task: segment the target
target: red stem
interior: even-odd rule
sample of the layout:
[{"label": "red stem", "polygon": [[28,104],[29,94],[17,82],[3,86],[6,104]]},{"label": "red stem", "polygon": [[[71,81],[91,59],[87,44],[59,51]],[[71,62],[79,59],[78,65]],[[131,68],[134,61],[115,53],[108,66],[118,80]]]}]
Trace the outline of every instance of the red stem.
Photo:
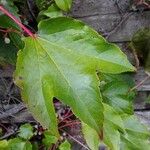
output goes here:
[{"label": "red stem", "polygon": [[70,126],[80,124],[80,122],[78,121],[73,121],[75,122],[70,121],[72,122],[66,124],[59,127],[59,129]]},{"label": "red stem", "polygon": [[10,18],[20,27],[27,33],[30,37],[35,38],[35,35],[27,28],[14,16],[9,12],[1,5],[0,6],[0,11],[1,11]]}]

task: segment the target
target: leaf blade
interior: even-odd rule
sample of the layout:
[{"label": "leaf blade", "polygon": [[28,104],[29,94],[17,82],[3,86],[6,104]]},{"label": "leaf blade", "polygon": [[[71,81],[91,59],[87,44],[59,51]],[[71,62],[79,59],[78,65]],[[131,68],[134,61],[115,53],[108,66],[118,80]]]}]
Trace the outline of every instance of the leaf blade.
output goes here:
[{"label": "leaf blade", "polygon": [[55,2],[59,8],[65,11],[69,11],[71,7],[72,3],[72,0],[55,0]]},{"label": "leaf blade", "polygon": [[[17,67],[15,75],[17,85],[18,85],[22,88],[22,92],[23,98],[26,102],[34,116],[43,126],[51,129],[54,134],[58,134],[57,127],[57,123],[52,99],[55,97],[62,101],[71,107],[76,116],[78,116],[80,119],[98,132],[100,131],[103,123],[103,107],[101,94],[99,90],[99,80],[97,75],[96,70],[100,70],[105,72],[118,73],[125,71],[133,71],[134,67],[128,62],[125,56],[118,48],[113,45],[109,44],[100,36],[94,31],[79,21],[69,18],[62,17],[43,21],[39,26],[39,35],[34,39],[30,38],[32,37],[25,38],[25,48],[19,52]],[[120,59],[126,59],[119,69],[120,62],[111,63],[116,59],[111,60],[107,60],[108,56],[111,58],[112,53],[111,48],[118,55]],[[108,55],[105,58],[106,63],[105,64],[102,58],[106,53]],[[107,63],[112,67],[104,67]],[[91,35],[93,37],[91,40]],[[111,66],[113,63],[113,67]],[[87,115],[89,116],[87,119]]]}]

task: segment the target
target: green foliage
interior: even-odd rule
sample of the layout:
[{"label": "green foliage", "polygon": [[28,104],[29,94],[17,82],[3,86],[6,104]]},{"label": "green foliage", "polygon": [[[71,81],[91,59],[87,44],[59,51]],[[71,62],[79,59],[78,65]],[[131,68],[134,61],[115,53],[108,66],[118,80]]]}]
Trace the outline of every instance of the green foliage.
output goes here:
[{"label": "green foliage", "polygon": [[[15,65],[16,61],[17,53],[18,49],[23,48],[23,42],[21,41],[21,37],[17,32],[21,32],[21,28],[11,19],[7,16],[0,12],[0,28],[5,29],[11,29],[15,31],[17,31],[15,32],[8,32],[7,36],[10,40],[10,43],[5,43],[4,40],[4,36],[0,33],[0,64],[3,65],[7,63]],[[4,5],[6,9],[10,11],[13,15],[19,19],[18,9],[17,8],[14,4],[12,0],[0,0],[0,4]]]},{"label": "green foliage", "polygon": [[59,150],[71,150],[71,146],[69,142],[66,140],[59,146]]},{"label": "green foliage", "polygon": [[63,16],[62,11],[54,4],[53,4],[46,10],[39,13],[42,15],[44,15],[50,18],[54,18]]},{"label": "green foliage", "polygon": [[15,65],[16,63],[17,53],[18,49],[14,46],[11,40],[10,39],[10,43],[5,43],[5,38],[0,32],[0,65],[4,65],[10,63],[8,64],[12,64]]},{"label": "green foliage", "polygon": [[44,10],[40,11],[39,15],[38,13],[37,21],[39,22],[44,19],[47,18],[54,18],[63,16],[62,10],[59,9],[56,4],[51,4],[53,5],[49,6],[47,10]]},{"label": "green foliage", "polygon": [[[134,98],[134,93],[129,92],[130,89],[133,85],[132,80],[130,80],[129,76],[125,75],[117,75],[103,74],[99,74],[100,80],[100,87],[102,92],[102,96],[105,102],[104,104],[103,102],[104,108],[104,114],[103,135],[103,140],[106,145],[112,150],[129,150],[133,149],[134,150],[138,149],[138,150],[145,148],[144,150],[149,150],[150,148],[150,144],[148,141],[149,136],[150,136],[147,130],[137,119],[133,114],[132,101],[130,100]],[[91,149],[92,149],[90,143],[87,141],[93,141],[98,140],[98,135],[96,136],[96,132],[88,126],[88,133],[92,133],[90,134],[95,136],[90,136],[89,134],[89,137],[85,135],[84,136]],[[132,102],[127,105],[122,105],[125,107],[120,107],[120,104],[114,103],[117,105],[113,105],[112,101],[117,100],[118,95],[119,96],[123,96],[121,95],[124,94],[124,100],[127,102]],[[119,88],[121,89],[118,89],[115,83],[117,83]],[[130,109],[130,111],[127,111],[128,106]],[[110,88],[114,85],[115,88]],[[108,94],[109,93],[107,96],[106,92],[106,90]],[[98,146],[98,143],[95,145]],[[109,88],[109,92],[107,91]]]},{"label": "green foliage", "polygon": [[45,10],[46,9],[52,4],[53,0],[35,0],[37,6],[39,10]]},{"label": "green foliage", "polygon": [[8,141],[7,140],[4,140],[0,141],[0,149],[3,150],[7,150],[8,146]]},{"label": "green foliage", "polygon": [[79,21],[69,18],[59,18],[42,21],[39,25],[39,34],[36,39],[28,38],[24,39],[25,44],[25,48],[19,52],[17,65],[15,75],[15,81],[18,86],[23,89],[22,91],[22,95],[34,117],[45,127],[52,130],[53,134],[58,135],[57,130],[57,123],[53,103],[53,98],[56,97],[71,107],[74,113],[84,122],[99,132],[102,126],[103,120],[103,109],[102,100],[98,85],[98,80],[96,74],[96,69],[102,72],[115,73],[120,73],[126,71],[133,71],[134,67],[128,62],[126,56],[121,52],[117,46],[108,43],[93,30]]},{"label": "green foliage", "polygon": [[[62,17],[62,11],[69,11],[73,0],[55,0],[55,2],[50,0],[36,0],[36,4],[41,12],[40,11],[38,19],[42,21],[38,24],[38,32],[35,37],[24,37],[22,43],[21,36],[16,33],[8,33],[7,38],[4,38],[4,34],[0,33],[0,63],[11,63],[15,64],[17,50],[21,49],[18,53],[15,75],[14,73],[15,82],[21,89],[22,98],[28,107],[34,117],[43,127],[49,129],[44,134],[42,142],[47,150],[55,144],[61,143],[58,149],[61,150],[70,150],[71,146],[66,139],[62,144],[60,138],[58,127],[58,123],[53,102],[53,98],[57,98],[65,104],[71,107],[73,112],[81,121],[83,134],[87,143],[92,150],[97,150],[100,144],[100,139],[110,150],[140,150],[146,148],[143,150],[150,150],[150,145],[148,142],[149,134],[147,130],[133,115],[133,110],[132,105],[135,94],[135,92],[129,90],[135,85],[128,75],[121,75],[122,72],[135,71],[135,68],[130,64],[125,55],[116,45],[109,43],[95,31],[80,21],[67,17]],[[0,141],[0,149],[12,150],[14,149],[25,150],[38,149],[38,144],[36,143],[32,145],[30,141],[34,135],[32,126],[29,124],[24,124],[20,129],[16,137],[7,141],[6,140]],[[9,28],[14,29],[21,32],[20,27],[4,14],[0,13],[0,28],[7,30]],[[13,14],[19,19],[18,10],[14,5],[13,1],[0,0],[0,4],[2,4]],[[51,19],[42,20],[44,17],[47,17]]]},{"label": "green foliage", "polygon": [[19,132],[18,137],[14,138],[11,139],[7,141],[8,140],[4,140],[0,141],[0,149],[3,150],[32,150],[32,145],[29,140],[30,140],[30,139],[33,135],[32,126],[29,124],[25,124],[21,126]]},{"label": "green foliage", "polygon": [[14,138],[14,139],[9,140],[9,143],[8,150],[32,150],[32,146],[30,142],[28,141],[24,141],[18,138]]},{"label": "green foliage", "polygon": [[[7,28],[11,28],[20,30],[20,27],[13,21],[7,16],[5,15],[1,12],[0,13],[0,27]],[[5,6],[6,9],[10,12],[16,17],[19,19],[19,16],[17,12],[18,12],[18,10],[16,6],[14,4],[12,0],[0,0],[0,4]]]},{"label": "green foliage", "polygon": [[[145,127],[141,124],[139,122],[135,116],[131,115],[119,115],[111,106],[104,104],[104,122],[103,129],[104,127],[103,134],[103,140],[106,145],[112,150],[140,150],[144,148],[144,150],[149,150],[150,148],[150,144],[148,140],[148,139],[150,135]],[[99,148],[95,148],[98,147],[99,147],[99,142],[98,144],[99,137],[95,130],[86,125],[87,126],[82,126],[83,128],[83,133],[88,145],[92,150],[95,150]]]},{"label": "green foliage", "polygon": [[22,125],[20,128],[18,136],[24,139],[29,140],[33,135],[33,127],[29,124],[24,124],[26,125]]},{"label": "green foliage", "polygon": [[[29,124],[25,124],[21,126],[17,135],[15,136],[17,137],[12,138],[9,140],[1,140],[0,143],[0,150],[31,150],[36,149],[34,150],[40,149],[40,144],[35,143],[31,142],[31,138],[33,138],[35,136],[33,131],[33,127]],[[47,130],[43,132],[43,135],[44,137],[42,141],[42,147],[47,150],[47,149],[51,148],[52,145],[57,143],[58,142],[58,138],[52,135],[50,131]],[[59,149],[60,150],[71,150],[71,146],[69,142],[66,139],[64,142],[60,142]],[[40,143],[39,141],[38,143]]]},{"label": "green foliage", "polygon": [[44,139],[42,141],[44,145],[48,148],[51,147],[52,144],[56,144],[56,143],[58,140],[58,138],[50,134],[52,133],[49,131],[45,131],[44,134]]},{"label": "green foliage", "polygon": [[121,150],[129,150],[133,149],[138,150],[144,149],[145,150],[150,150],[150,142],[148,140],[150,136],[150,135],[147,130],[146,127],[139,123],[139,122],[135,116],[131,115],[132,116],[127,115],[123,115],[122,118],[125,128],[125,131],[127,131],[123,134],[121,134]]},{"label": "green foliage", "polygon": [[130,87],[131,89],[134,85],[133,79],[128,75],[119,75],[103,74],[99,74],[100,82],[100,88],[103,95],[103,98],[104,102],[108,104],[114,108],[119,114],[123,114],[125,113],[129,114],[133,114],[133,100],[135,96],[135,92],[133,91],[130,92]]},{"label": "green foliage", "polygon": [[69,11],[71,7],[72,3],[72,0],[55,0],[55,2],[59,8],[65,11]]}]

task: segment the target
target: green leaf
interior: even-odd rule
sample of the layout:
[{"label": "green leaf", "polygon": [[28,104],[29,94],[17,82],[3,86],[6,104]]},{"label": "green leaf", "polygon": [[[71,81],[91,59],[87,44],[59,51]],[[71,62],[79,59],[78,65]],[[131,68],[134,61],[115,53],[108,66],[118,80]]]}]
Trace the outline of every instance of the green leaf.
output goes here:
[{"label": "green leaf", "polygon": [[42,20],[47,17],[52,18],[60,17],[64,15],[63,14],[62,11],[58,8],[56,4],[53,4],[49,7],[47,8],[49,9],[41,11],[38,15],[37,19],[38,23],[41,19]]},{"label": "green leaf", "polygon": [[129,92],[132,87],[134,86],[133,79],[128,75],[119,75],[103,74],[99,74],[100,78],[100,88],[103,95],[103,98],[105,102],[106,103],[113,107],[119,114],[127,113],[129,114],[133,114],[133,100],[135,96],[135,91]]},{"label": "green leaf", "polygon": [[86,142],[91,150],[98,150],[100,144],[100,140],[98,135],[96,131],[88,126],[88,125],[82,122],[82,130],[84,137],[86,141]]},{"label": "green leaf", "polygon": [[[104,103],[104,116],[103,133],[103,140],[106,145],[112,150],[120,150],[120,132],[125,132],[123,122],[121,118],[117,112],[110,106]],[[87,125],[82,123],[82,129],[84,137],[87,143],[91,150],[98,150],[98,148],[100,144],[100,140],[98,135],[96,131],[91,128]]]},{"label": "green leaf", "polygon": [[104,125],[104,143],[112,150],[120,150],[120,134],[118,130],[114,127],[112,123],[109,124],[109,122],[105,122]]},{"label": "green leaf", "polygon": [[71,146],[69,142],[66,140],[59,146],[59,150],[71,150]]},{"label": "green leaf", "polygon": [[8,150],[8,144],[9,144],[7,140],[0,140],[0,149],[3,150]]},{"label": "green leaf", "polygon": [[25,124],[21,126],[19,132],[18,136],[24,139],[29,140],[33,135],[33,127],[29,124]]},{"label": "green leaf", "polygon": [[[20,29],[16,23],[9,18],[9,17],[5,15],[1,12],[0,13],[0,26],[4,28],[11,28],[12,27],[16,29]],[[18,10],[17,8],[12,1],[13,0],[0,0],[0,4],[4,6],[8,11],[18,18],[19,18],[19,15],[17,14]]]},{"label": "green leaf", "polygon": [[14,139],[9,140],[9,146],[8,150],[32,150],[32,146],[30,142],[28,141],[24,141],[18,138],[14,138]]},{"label": "green leaf", "polygon": [[51,130],[54,135],[57,135],[57,123],[53,103],[53,98],[56,97],[64,103],[71,107],[76,116],[78,116],[83,122],[87,124],[98,132],[100,131],[103,123],[103,109],[101,93],[100,93],[98,85],[99,85],[96,70],[108,73],[119,73],[127,71],[134,71],[134,67],[129,63],[126,57],[117,46],[108,43],[96,32],[81,22],[70,18],[60,17],[62,18],[54,18],[43,21],[39,24],[39,33],[35,39],[29,37],[24,39],[25,44],[25,48],[18,53],[18,58],[15,76],[15,82],[22,90],[22,96],[33,115],[43,126]]},{"label": "green leaf", "polygon": [[55,2],[59,8],[65,11],[69,11],[71,7],[72,3],[72,0],[55,0]]},{"label": "green leaf", "polygon": [[11,64],[15,65],[17,57],[17,51],[18,51],[17,49],[13,44],[11,40],[10,39],[10,43],[6,44],[4,38],[2,34],[0,32],[0,65]]},{"label": "green leaf", "polygon": [[58,140],[58,138],[54,136],[53,137],[49,131],[45,131],[44,133],[44,137],[42,141],[45,146],[49,148],[52,144],[56,144],[56,143]]},{"label": "green leaf", "polygon": [[120,150],[120,132],[124,133],[125,132],[124,127],[124,125],[122,119],[116,111],[110,106],[106,104],[104,104],[104,126],[103,124],[104,132],[104,143],[112,150]]},{"label": "green leaf", "polygon": [[112,124],[113,124],[114,127],[119,130],[119,131],[124,132],[124,125],[122,119],[118,113],[117,111],[116,111],[110,106],[104,103],[103,102],[104,108],[104,122],[108,122]]},{"label": "green leaf", "polygon": [[[4,59],[3,62],[5,63],[9,63],[14,65],[16,61],[16,51],[17,53],[18,49],[23,48],[24,44],[21,39],[21,35],[18,35],[20,34],[13,32],[12,32],[8,33],[8,34],[11,41],[11,44],[6,46],[2,46],[3,47],[2,54],[4,49],[4,53],[6,51],[5,57],[0,55],[0,57]],[[1,12],[0,13],[0,27],[6,29],[12,29],[17,31],[21,33],[22,30],[21,29],[14,21],[7,16]],[[3,5],[4,5],[5,9],[6,9],[12,14],[19,20],[20,20],[17,7],[14,4],[12,0],[0,0],[0,4]],[[6,48],[7,46],[8,48],[8,49]],[[4,38],[0,39],[1,40]],[[3,48],[5,47],[5,49]],[[11,62],[10,60],[11,58]],[[13,59],[13,63],[12,61]],[[12,55],[9,55],[10,54]]]},{"label": "green leaf", "polygon": [[124,122],[124,124],[126,131],[124,134],[121,134],[121,150],[132,150],[130,149],[137,150],[142,150],[142,149],[146,150],[150,150],[150,142],[148,140],[150,136],[150,134],[144,125],[143,125],[139,122],[135,116],[131,116],[125,115],[123,116],[122,117],[122,118]]},{"label": "green leaf", "polygon": [[47,10],[42,13],[44,15],[51,18],[54,18],[63,16],[63,14],[61,10],[54,4],[52,4]]}]

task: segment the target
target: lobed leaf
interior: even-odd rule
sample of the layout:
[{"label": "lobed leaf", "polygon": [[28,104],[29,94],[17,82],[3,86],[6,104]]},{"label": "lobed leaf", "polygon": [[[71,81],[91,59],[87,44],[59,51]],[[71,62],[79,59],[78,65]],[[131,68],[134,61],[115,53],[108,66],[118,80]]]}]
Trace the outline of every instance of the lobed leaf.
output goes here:
[{"label": "lobed leaf", "polygon": [[25,45],[24,49],[19,52],[15,77],[16,84],[21,87],[23,98],[28,106],[34,117],[45,127],[51,130],[54,135],[58,136],[57,123],[53,103],[53,98],[55,97],[71,107],[76,116],[77,116],[85,123],[94,129],[98,132],[101,130],[103,122],[103,107],[101,94],[99,90],[99,81],[96,70],[107,73],[119,73],[127,71],[135,71],[134,67],[129,63],[126,57],[117,46],[108,43],[97,33],[83,23],[74,19],[62,17],[45,20],[39,24],[39,33],[35,39],[29,37],[24,39]]}]

